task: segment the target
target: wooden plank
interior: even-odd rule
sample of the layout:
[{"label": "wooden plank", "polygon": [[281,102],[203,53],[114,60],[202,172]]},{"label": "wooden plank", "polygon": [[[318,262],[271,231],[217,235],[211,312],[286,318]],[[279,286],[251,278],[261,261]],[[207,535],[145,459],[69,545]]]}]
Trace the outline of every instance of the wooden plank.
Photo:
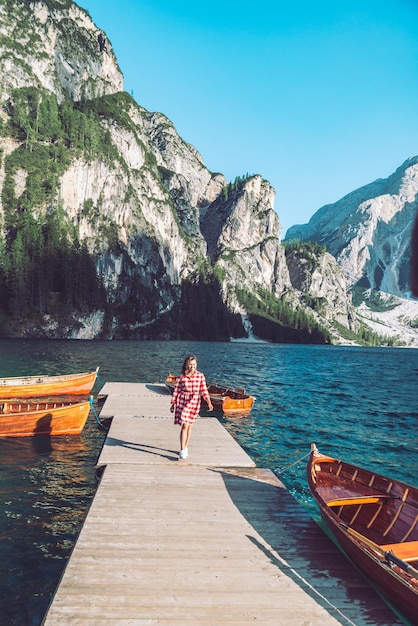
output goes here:
[{"label": "wooden plank", "polygon": [[380,547],[384,550],[388,551],[392,551],[397,557],[407,562],[418,561],[418,541],[412,541],[408,542],[381,545]]},{"label": "wooden plank", "polygon": [[115,463],[140,464],[173,464],[215,466],[240,466],[254,467],[254,462],[235,441],[232,437],[222,426],[216,418],[199,418],[194,425],[189,446],[189,458],[178,461],[180,427],[175,425],[171,414],[170,418],[164,419],[151,417],[147,418],[121,416],[113,421],[98,461],[99,466]]},{"label": "wooden plank", "polygon": [[342,506],[351,505],[375,504],[382,500],[386,496],[380,497],[382,496],[361,496],[357,497],[353,497],[338,499],[331,500],[326,503],[330,507],[338,507]]},{"label": "wooden plank", "polygon": [[166,386],[161,384],[129,383],[106,383],[97,395],[107,397],[100,412],[101,418],[109,418],[115,415],[120,416],[126,415],[130,416],[165,417],[170,417],[170,403],[171,395]]},{"label": "wooden plank", "polygon": [[[284,611],[292,609],[294,616],[300,615],[301,623],[309,616],[311,623],[339,623],[327,615],[326,610],[317,604],[303,588],[292,579],[290,565],[281,558],[237,507],[229,490],[243,490],[250,479],[239,477],[236,470],[231,474],[209,468],[188,466],[177,464],[132,466],[110,465],[105,470],[87,518],[45,624],[59,623],[77,607],[81,618],[87,619],[91,607],[98,607],[97,594],[104,603],[106,619],[156,619],[159,609],[167,620],[171,611],[177,611],[178,618],[195,625],[203,616],[222,615],[222,623],[235,620],[238,613],[242,624],[251,622],[268,610],[278,624]],[[109,547],[116,537],[122,544],[124,539],[137,546],[138,552],[131,555]],[[127,499],[120,479],[127,476],[128,470],[130,489]],[[102,555],[91,550],[91,543],[109,548]],[[121,597],[130,596],[130,602],[121,602]],[[104,574],[110,583],[103,586]],[[228,485],[228,475],[233,484]],[[109,487],[113,498],[109,499]]]}]

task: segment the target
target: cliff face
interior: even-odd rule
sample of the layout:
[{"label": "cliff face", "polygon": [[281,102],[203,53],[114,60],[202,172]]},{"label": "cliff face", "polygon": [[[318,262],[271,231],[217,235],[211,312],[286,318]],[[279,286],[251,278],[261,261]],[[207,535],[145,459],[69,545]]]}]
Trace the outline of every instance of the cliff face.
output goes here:
[{"label": "cliff face", "polygon": [[239,182],[235,187],[231,185],[211,204],[201,210],[201,230],[207,244],[208,255],[212,262],[223,268],[232,284],[245,284],[262,287],[278,295],[291,286],[283,248],[279,240],[281,229],[279,219],[274,210],[274,191],[270,184],[259,176],[255,176]]},{"label": "cliff face", "polygon": [[[130,321],[124,328],[123,333],[146,335],[146,328],[171,311],[181,296],[181,283],[193,275],[207,258],[207,244],[200,228],[200,214],[204,211],[212,213],[211,206],[227,183],[221,174],[214,175],[207,170],[199,153],[179,137],[171,123],[165,116],[147,112],[125,95],[118,99],[118,108],[125,106],[123,123],[110,118],[104,123],[108,126],[113,145],[117,148],[117,159],[106,163],[100,158],[89,163],[82,159],[74,161],[61,179],[60,200],[73,221],[78,223],[92,253],[97,256],[100,273],[104,278],[107,294],[119,312],[111,324],[116,334],[121,330],[121,310],[127,311]],[[108,231],[111,227],[114,239],[110,246]],[[83,210],[88,201],[89,211]],[[176,331],[165,328],[169,334]]]},{"label": "cliff face", "polygon": [[286,258],[292,287],[306,300],[310,303],[318,315],[348,327],[355,332],[357,328],[355,311],[350,298],[347,294],[347,286],[344,274],[333,256],[326,252],[317,250],[313,253],[307,253],[306,248],[295,246],[294,248],[286,251]]},{"label": "cliff face", "polygon": [[30,85],[43,88],[55,94],[59,102],[67,97],[76,100],[101,96],[123,90],[123,79],[109,42],[100,43],[104,35],[93,23],[88,13],[69,0],[32,1],[14,0],[3,0],[0,4],[0,59],[1,97],[5,100],[13,89]]},{"label": "cliff face", "polygon": [[409,159],[393,174],[386,179],[378,180],[349,194],[334,204],[322,207],[306,225],[290,227],[285,238],[315,241],[325,245],[343,269],[349,286],[358,285],[403,297],[409,289],[410,242],[413,222],[418,209],[418,156]]},{"label": "cliff face", "polygon": [[[1,149],[0,190],[1,205],[0,286],[10,307],[5,311],[15,326],[2,328],[5,334],[81,338],[106,337],[221,338],[244,336],[250,308],[266,312],[272,302],[309,313],[319,323],[330,329],[336,321],[347,328],[355,329],[354,312],[342,273],[332,257],[319,251],[312,264],[297,252],[286,251],[280,241],[281,224],[274,208],[274,189],[260,176],[242,177],[229,184],[222,174],[209,172],[197,150],[182,139],[166,116],[145,110],[123,91],[122,77],[107,36],[96,27],[87,13],[69,0],[45,0],[37,2],[0,0]],[[36,322],[26,322],[37,312]]]}]

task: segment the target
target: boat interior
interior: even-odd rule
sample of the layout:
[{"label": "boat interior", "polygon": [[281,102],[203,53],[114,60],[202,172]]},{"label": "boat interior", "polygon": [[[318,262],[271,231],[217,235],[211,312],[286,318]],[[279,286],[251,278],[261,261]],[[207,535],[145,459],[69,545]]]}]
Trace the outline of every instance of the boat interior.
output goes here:
[{"label": "boat interior", "polygon": [[219,386],[213,384],[209,384],[208,387],[209,394],[212,396],[226,397],[227,396],[234,399],[242,399],[246,395],[244,389],[235,389],[223,388]]},{"label": "boat interior", "polygon": [[73,399],[70,401],[57,400],[56,398],[46,401],[38,401],[31,399],[27,401],[13,401],[15,402],[8,401],[0,403],[0,414],[15,414],[40,411],[44,411],[64,407],[79,403]]},{"label": "boat interior", "polygon": [[322,460],[314,464],[313,469],[318,494],[343,524],[380,546],[384,550],[392,552],[406,562],[418,564],[418,490],[398,482],[342,462],[334,460],[326,461]]}]

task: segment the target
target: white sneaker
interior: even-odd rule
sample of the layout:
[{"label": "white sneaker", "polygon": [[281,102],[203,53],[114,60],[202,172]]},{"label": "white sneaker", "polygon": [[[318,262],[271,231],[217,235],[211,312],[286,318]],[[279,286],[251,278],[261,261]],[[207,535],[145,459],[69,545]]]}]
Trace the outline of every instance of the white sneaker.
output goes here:
[{"label": "white sneaker", "polygon": [[179,459],[183,459],[185,458],[184,453],[184,451],[182,450],[180,450],[179,455]]},{"label": "white sneaker", "polygon": [[183,458],[188,458],[188,448],[186,448],[188,447],[184,448],[183,453]]}]

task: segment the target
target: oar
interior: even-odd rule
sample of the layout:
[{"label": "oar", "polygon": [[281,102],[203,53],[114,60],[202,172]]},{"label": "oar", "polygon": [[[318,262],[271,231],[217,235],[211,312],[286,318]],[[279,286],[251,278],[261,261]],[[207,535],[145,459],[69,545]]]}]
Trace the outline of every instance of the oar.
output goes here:
[{"label": "oar", "polygon": [[345,524],[341,524],[346,531],[350,534],[358,539],[382,555],[386,559],[397,565],[408,573],[412,575],[416,579],[418,579],[418,570],[411,565],[405,561],[396,556],[392,551],[388,551],[383,548],[363,535]]}]

